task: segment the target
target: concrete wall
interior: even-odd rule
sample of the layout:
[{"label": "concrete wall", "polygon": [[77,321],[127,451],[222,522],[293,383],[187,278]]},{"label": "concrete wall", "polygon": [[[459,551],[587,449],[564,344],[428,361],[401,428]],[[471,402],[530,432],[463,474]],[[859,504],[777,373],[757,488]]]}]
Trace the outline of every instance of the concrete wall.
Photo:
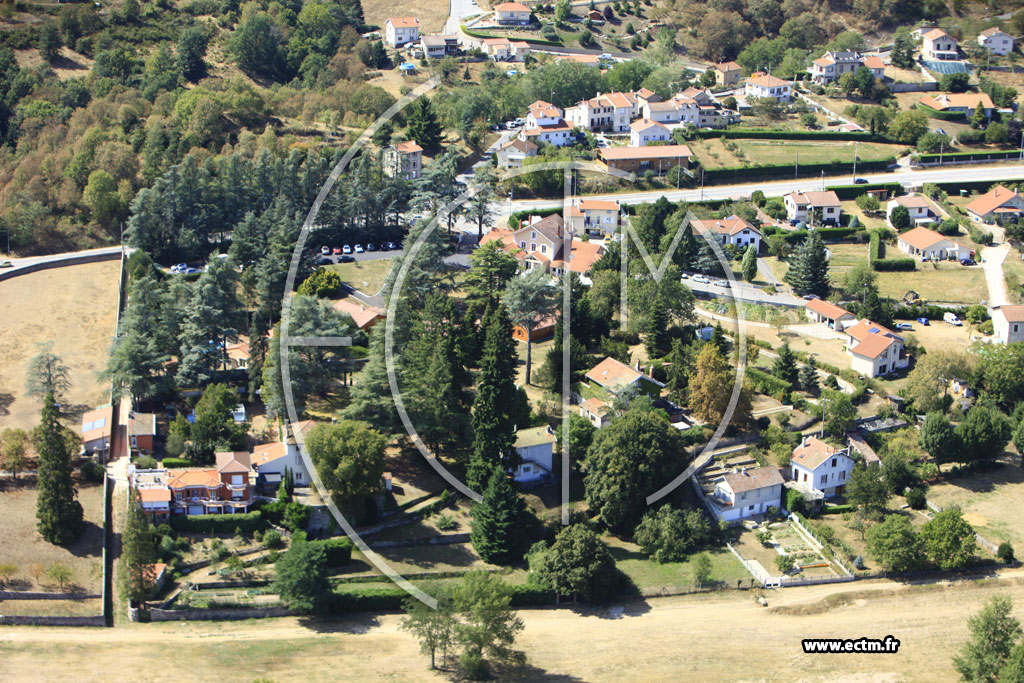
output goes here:
[{"label": "concrete wall", "polygon": [[73,254],[59,259],[31,264],[0,272],[0,281],[26,274],[59,267],[106,261],[117,260],[121,258],[121,250],[108,253]]},{"label": "concrete wall", "polygon": [[73,600],[94,599],[102,597],[100,594],[84,593],[63,593],[43,592],[21,591],[0,591],[0,600]]},{"label": "concrete wall", "polygon": [[49,626],[75,626],[104,627],[106,623],[103,615],[95,616],[0,616],[0,625],[26,625]]},{"label": "concrete wall", "polygon": [[155,622],[163,621],[224,620],[241,620],[255,618],[270,618],[296,615],[300,612],[284,607],[271,607],[267,608],[212,609],[194,609],[174,610],[148,609],[150,621]]}]

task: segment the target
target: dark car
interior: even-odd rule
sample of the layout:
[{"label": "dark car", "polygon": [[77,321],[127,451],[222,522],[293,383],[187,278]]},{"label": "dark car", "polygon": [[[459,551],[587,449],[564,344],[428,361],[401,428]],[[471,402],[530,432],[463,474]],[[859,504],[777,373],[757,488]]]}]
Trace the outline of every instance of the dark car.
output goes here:
[{"label": "dark car", "polygon": [[347,263],[355,261],[354,257],[347,255],[340,255],[337,260],[338,263]]},{"label": "dark car", "polygon": [[388,241],[385,246],[385,249],[389,251],[398,249],[398,247],[396,243],[392,241]]},{"label": "dark car", "polygon": [[964,266],[975,266],[978,264],[974,260],[969,258],[965,258],[960,261],[960,264]]},{"label": "dark car", "polygon": [[320,266],[330,265],[334,263],[333,259],[326,257],[322,257],[315,260],[315,265]]},{"label": "dark car", "polygon": [[920,317],[915,320],[919,323],[924,326],[929,326],[929,319],[924,317]]},{"label": "dark car", "polygon": [[368,243],[366,246],[366,251],[369,252],[374,252],[378,250],[377,245],[373,243]]},{"label": "dark car", "polygon": [[854,184],[860,185],[861,184],[867,184],[868,180],[865,178],[855,178],[854,180]]}]

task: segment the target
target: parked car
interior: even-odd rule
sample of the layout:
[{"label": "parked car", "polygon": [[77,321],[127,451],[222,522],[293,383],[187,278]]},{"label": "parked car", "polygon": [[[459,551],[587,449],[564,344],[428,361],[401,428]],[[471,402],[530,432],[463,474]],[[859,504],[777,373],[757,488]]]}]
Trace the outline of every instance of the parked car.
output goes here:
[{"label": "parked car", "polygon": [[703,284],[710,284],[710,279],[703,275],[694,275],[692,279],[693,282]]},{"label": "parked car", "polygon": [[364,249],[362,245],[358,244],[355,247],[355,253],[364,253]]},{"label": "parked car", "polygon": [[336,247],[332,249],[332,254],[334,255],[338,255],[342,253],[342,249],[338,247]]},{"label": "parked car", "polygon": [[946,312],[943,316],[943,320],[948,324],[955,326],[962,326],[962,322],[954,313],[950,312]]},{"label": "parked car", "polygon": [[186,269],[180,272],[187,275],[196,274],[203,272],[200,268],[188,267]]},{"label": "parked car", "polygon": [[322,256],[314,262],[316,266],[321,266],[330,265],[334,263],[333,259],[327,256]]},{"label": "parked car", "polygon": [[969,258],[965,258],[960,261],[961,266],[975,266],[978,264],[974,260]]},{"label": "parked car", "polygon": [[730,285],[729,281],[723,279],[719,279],[714,282],[714,285],[720,287],[728,288]]},{"label": "parked car", "polygon": [[685,280],[690,278],[690,276],[689,274],[684,272],[684,273],[681,274],[681,280]]},{"label": "parked car", "polygon": [[947,135],[946,131],[942,128],[937,128],[936,127],[935,132],[941,135]]},{"label": "parked car", "polygon": [[911,331],[914,329],[912,323],[903,322],[896,325],[898,330]]},{"label": "parked car", "polygon": [[340,255],[337,260],[338,263],[345,263],[354,262],[355,259],[351,256],[345,255]]},{"label": "parked car", "polygon": [[347,245],[344,245],[342,249],[342,253],[348,255],[348,254],[352,254],[352,249],[350,245],[346,244]]},{"label": "parked car", "polygon": [[924,317],[920,317],[916,319],[916,323],[917,322],[923,326],[929,326],[930,324],[929,319]]},{"label": "parked car", "polygon": [[820,298],[820,297],[814,294],[805,294],[807,295],[803,295],[802,299],[807,301],[816,300]]},{"label": "parked car", "polygon": [[398,245],[394,242],[390,241],[386,243],[386,249],[390,251],[391,250],[396,250],[398,249]]},{"label": "parked car", "polygon": [[320,253],[324,255],[329,255],[331,251],[330,247],[326,246],[322,246],[320,250]]}]

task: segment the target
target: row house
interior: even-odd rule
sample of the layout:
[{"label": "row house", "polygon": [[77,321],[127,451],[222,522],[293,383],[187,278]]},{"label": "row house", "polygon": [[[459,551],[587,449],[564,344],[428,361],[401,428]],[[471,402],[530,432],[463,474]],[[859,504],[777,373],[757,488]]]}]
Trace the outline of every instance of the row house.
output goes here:
[{"label": "row house", "polygon": [[590,131],[600,131],[616,133],[628,133],[630,122],[637,113],[637,100],[633,93],[612,92],[614,93],[599,94],[593,98],[581,101],[565,110],[565,117],[572,125]]},{"label": "row house", "polygon": [[514,61],[523,62],[530,51],[529,44],[523,41],[513,41],[505,37],[500,37],[496,38],[486,38],[481,41],[481,49],[494,61]]},{"label": "row house", "polygon": [[649,102],[643,106],[642,114],[645,119],[661,124],[678,124],[695,123],[699,115],[699,104],[694,99],[677,96],[663,102]]},{"label": "row house", "polygon": [[538,99],[528,109],[525,126],[520,132],[518,137],[524,141],[528,141],[535,144],[544,143],[556,146],[564,146],[572,144],[574,140],[573,127],[563,119],[563,111],[555,105]]}]

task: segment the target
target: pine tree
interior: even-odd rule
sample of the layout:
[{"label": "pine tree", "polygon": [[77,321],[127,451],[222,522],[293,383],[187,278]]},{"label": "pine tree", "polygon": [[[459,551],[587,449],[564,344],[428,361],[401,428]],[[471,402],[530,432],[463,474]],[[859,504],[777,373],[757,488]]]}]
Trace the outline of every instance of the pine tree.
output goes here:
[{"label": "pine tree", "polygon": [[872,287],[866,292],[863,303],[858,309],[859,317],[863,319],[867,319],[881,324],[885,326],[892,325],[892,317],[890,308],[880,299],[876,288]]},{"label": "pine tree", "polygon": [[470,539],[475,550],[485,562],[500,565],[506,565],[521,558],[525,549],[523,526],[526,513],[525,504],[505,472],[495,469],[490,476],[480,502],[473,507]]},{"label": "pine tree", "polygon": [[817,231],[811,231],[803,242],[793,254],[790,260],[790,268],[786,275],[785,279],[798,294],[814,294],[820,297],[827,296],[830,285],[826,250]]},{"label": "pine tree", "polygon": [[778,349],[778,355],[773,364],[772,374],[793,386],[796,387],[799,376],[799,373],[795,357],[788,342],[786,342]]},{"label": "pine tree", "polygon": [[467,479],[470,486],[478,490],[485,486],[493,468],[498,467],[507,470],[516,467],[519,459],[514,446],[516,425],[512,422],[510,397],[515,393],[516,355],[511,324],[503,306],[497,305],[485,334],[485,342],[477,393],[472,409],[473,449]]},{"label": "pine tree", "polygon": [[435,150],[440,146],[442,131],[442,127],[438,121],[429,98],[422,96],[409,108],[408,123],[406,132],[409,138],[413,140],[426,150]]},{"label": "pine tree", "polygon": [[813,356],[809,356],[805,365],[800,368],[799,373],[799,379],[801,388],[805,391],[811,393],[816,393],[819,389],[819,383],[816,362]]},{"label": "pine tree", "polygon": [[743,279],[748,282],[753,282],[757,273],[757,249],[755,245],[751,244],[745,253],[741,263],[741,270]]},{"label": "pine tree", "polygon": [[156,559],[154,537],[154,531],[142,508],[138,492],[133,489],[130,493],[130,501],[124,530],[122,534],[122,547],[120,567],[121,594],[124,599],[132,603],[144,602],[151,594],[155,577],[152,566]]},{"label": "pine tree", "polygon": [[660,293],[652,300],[650,310],[648,314],[648,326],[645,345],[649,358],[659,358],[668,350],[670,341],[668,326],[668,312],[664,298]]},{"label": "pine tree", "polygon": [[59,422],[56,402],[52,394],[48,394],[44,400],[40,423],[35,432],[35,445],[38,456],[37,501],[37,528],[44,539],[53,544],[65,545],[75,539],[81,531],[83,524],[83,509],[77,498],[77,493],[72,480],[72,469],[70,449],[62,426]]}]

